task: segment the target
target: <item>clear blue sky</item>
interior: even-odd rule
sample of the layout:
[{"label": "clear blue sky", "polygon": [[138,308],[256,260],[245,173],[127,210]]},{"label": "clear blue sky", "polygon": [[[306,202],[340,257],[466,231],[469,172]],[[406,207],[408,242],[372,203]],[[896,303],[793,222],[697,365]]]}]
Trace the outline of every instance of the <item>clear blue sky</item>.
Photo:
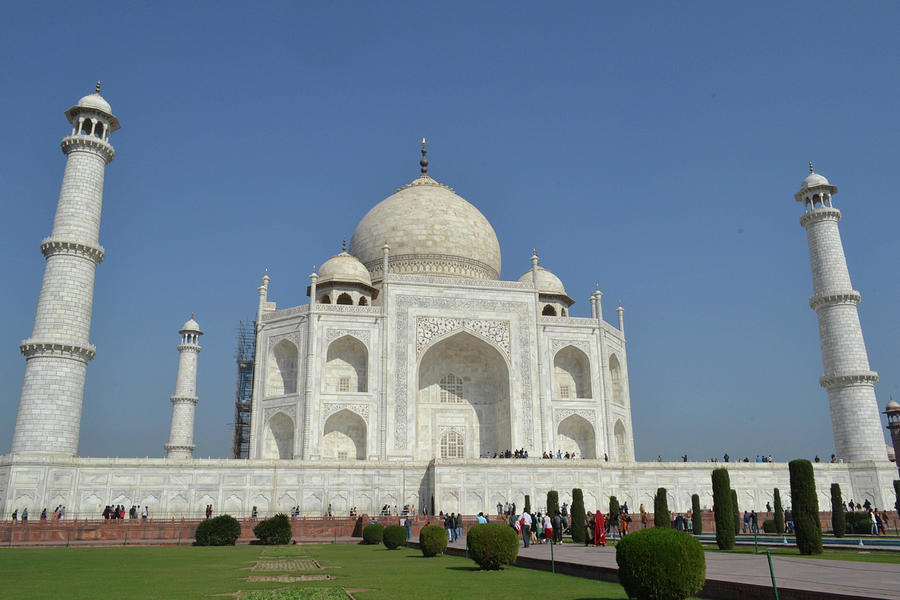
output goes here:
[{"label": "clear blue sky", "polygon": [[431,173],[477,206],[491,220],[502,246],[504,279],[516,279],[527,269],[532,246],[564,281],[576,315],[587,315],[595,281],[604,293],[604,315],[612,323],[617,299],[624,301],[637,458],[772,454],[778,459],[831,455],[833,443],[814,312],[807,305],[812,288],[801,208],[793,199],[810,161],[840,189],[841,228],[854,286],[862,293],[861,318],[872,367],[882,376],[876,388],[880,407],[900,391],[897,167],[900,3],[894,2],[484,3],[220,2],[6,3],[1,41],[5,144],[0,145],[3,275],[0,309],[0,454],[9,450],[24,368],[17,344],[30,335],[44,263],[38,244],[50,231],[64,165],[58,142],[70,129],[62,113],[103,79],[104,95],[123,124],[112,140],[118,155],[107,170],[101,238],[108,256],[97,272],[92,339],[99,352],[89,368],[79,453],[86,456],[161,456],[167,437],[177,359],[178,328],[194,311],[203,329],[196,430],[197,456],[230,455],[237,323],[255,314],[257,284],[265,266],[273,276],[269,295],[282,307],[303,304],[311,267],[334,255],[369,208],[417,175],[418,139],[429,137]]}]

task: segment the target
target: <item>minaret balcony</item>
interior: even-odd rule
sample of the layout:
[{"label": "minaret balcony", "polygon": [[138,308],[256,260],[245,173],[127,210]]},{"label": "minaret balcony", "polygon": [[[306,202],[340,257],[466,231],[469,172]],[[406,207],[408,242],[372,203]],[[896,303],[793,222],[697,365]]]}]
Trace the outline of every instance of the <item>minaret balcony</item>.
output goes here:
[{"label": "minaret balcony", "polygon": [[65,154],[77,150],[91,150],[101,155],[107,164],[111,162],[115,155],[115,151],[111,144],[99,138],[86,135],[76,134],[64,138],[61,142],[61,148]]},{"label": "minaret balcony", "polygon": [[865,384],[874,385],[879,379],[877,372],[873,371],[862,371],[858,372],[837,375],[827,375],[820,378],[820,385],[826,389],[845,385],[860,384]]},{"label": "minaret balcony", "polygon": [[809,303],[810,307],[814,310],[824,305],[847,304],[857,305],[861,300],[861,295],[857,290],[852,290],[848,292],[830,293],[817,295],[810,298]]}]

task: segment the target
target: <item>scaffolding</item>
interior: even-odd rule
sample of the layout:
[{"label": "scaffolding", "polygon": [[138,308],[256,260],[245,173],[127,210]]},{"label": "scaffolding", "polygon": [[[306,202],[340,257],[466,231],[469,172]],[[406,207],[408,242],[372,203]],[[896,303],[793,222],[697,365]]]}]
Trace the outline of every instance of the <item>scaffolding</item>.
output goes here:
[{"label": "scaffolding", "polygon": [[236,357],[237,367],[237,378],[235,403],[234,433],[232,454],[235,459],[249,459],[251,405],[253,384],[256,343],[256,321],[241,320],[238,328]]}]

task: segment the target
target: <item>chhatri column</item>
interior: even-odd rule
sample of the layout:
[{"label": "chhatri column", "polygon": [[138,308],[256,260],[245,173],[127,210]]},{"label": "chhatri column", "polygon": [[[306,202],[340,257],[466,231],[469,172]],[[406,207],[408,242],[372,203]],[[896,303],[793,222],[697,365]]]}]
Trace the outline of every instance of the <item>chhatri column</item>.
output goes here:
[{"label": "chhatri column", "polygon": [[806,211],[799,221],[807,232],[813,280],[814,294],[808,303],[817,313],[825,374],[819,382],[827,390],[836,449],[839,458],[850,461],[871,460],[886,460],[886,451],[874,388],[878,375],[870,369],[859,319],[857,306],[861,299],[860,293],[852,288],[838,226],[842,213],[832,206],[832,197],[838,190],[822,175],[815,173],[810,162],[810,174],[805,178],[795,200],[803,203]]},{"label": "chhatri column", "polygon": [[190,459],[195,446],[193,442],[195,409],[198,399],[196,392],[196,382],[198,362],[198,355],[201,350],[198,339],[203,333],[192,315],[180,330],[181,342],[177,348],[179,352],[179,362],[176,380],[175,393],[169,398],[173,406],[169,440],[165,447],[168,458]]},{"label": "chhatri column", "polygon": [[116,153],[109,142],[110,133],[120,128],[118,120],[112,113],[110,106],[99,94],[99,81],[95,93],[84,97],[65,113],[72,126],[71,134],[62,140],[61,147],[67,158],[51,236],[43,240],[41,246],[46,262],[32,335],[21,343],[20,349],[26,358],[26,366],[11,453],[35,452],[77,455],[87,362],[95,356],[95,349],[89,342],[95,271],[104,256],[104,250],[98,243],[105,169]]}]

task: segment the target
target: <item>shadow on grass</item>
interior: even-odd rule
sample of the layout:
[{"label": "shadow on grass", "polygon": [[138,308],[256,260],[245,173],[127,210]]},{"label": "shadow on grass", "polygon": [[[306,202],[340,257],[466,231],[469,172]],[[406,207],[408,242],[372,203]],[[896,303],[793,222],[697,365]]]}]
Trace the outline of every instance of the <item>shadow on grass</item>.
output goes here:
[{"label": "shadow on grass", "polygon": [[470,572],[474,572],[481,571],[480,567],[476,566],[453,566],[451,567],[447,567],[447,570],[461,571]]}]

